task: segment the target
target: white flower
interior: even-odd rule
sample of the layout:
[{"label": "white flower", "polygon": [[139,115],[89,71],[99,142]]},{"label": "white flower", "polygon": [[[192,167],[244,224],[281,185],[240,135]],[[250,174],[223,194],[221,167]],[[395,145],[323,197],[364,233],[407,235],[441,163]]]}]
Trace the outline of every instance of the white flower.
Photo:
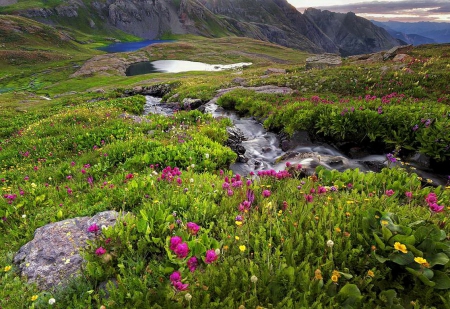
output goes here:
[{"label": "white flower", "polygon": [[50,305],[51,305],[55,304],[56,300],[54,298],[50,298],[48,302],[49,304]]},{"label": "white flower", "polygon": [[205,155],[206,160],[207,159],[209,159],[209,155],[210,156],[207,152]]},{"label": "white flower", "polygon": [[256,283],[258,280],[258,278],[254,275],[252,275],[250,279],[252,283]]},{"label": "white flower", "polygon": [[107,228],[107,226],[106,225],[102,225],[101,228],[103,230]]},{"label": "white flower", "polygon": [[26,214],[23,214],[22,217],[23,218],[25,219],[26,218]]},{"label": "white flower", "polygon": [[220,249],[215,249],[215,253],[216,255],[220,255],[221,252]]},{"label": "white flower", "polygon": [[328,247],[332,248],[334,246],[334,242],[332,240],[328,240],[326,244]]},{"label": "white flower", "polygon": [[191,168],[195,168],[195,164],[191,164]]},{"label": "white flower", "polygon": [[32,184],[31,182],[31,187],[34,188],[38,187],[37,186],[34,182]]},{"label": "white flower", "polygon": [[185,298],[189,303],[192,298],[192,295],[188,293],[185,295]]},{"label": "white flower", "polygon": [[190,178],[190,183],[193,183],[194,181],[194,179],[192,178]]}]

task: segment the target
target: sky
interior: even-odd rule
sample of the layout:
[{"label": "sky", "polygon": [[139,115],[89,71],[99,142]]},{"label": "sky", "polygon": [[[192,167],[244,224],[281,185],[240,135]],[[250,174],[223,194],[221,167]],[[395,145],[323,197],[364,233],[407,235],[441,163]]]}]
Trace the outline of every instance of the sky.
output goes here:
[{"label": "sky", "polygon": [[411,22],[423,21],[450,22],[450,0],[378,0],[374,1],[354,0],[313,0],[286,0],[302,12],[309,7],[336,12],[346,13],[351,11],[364,18],[382,21],[393,20]]}]

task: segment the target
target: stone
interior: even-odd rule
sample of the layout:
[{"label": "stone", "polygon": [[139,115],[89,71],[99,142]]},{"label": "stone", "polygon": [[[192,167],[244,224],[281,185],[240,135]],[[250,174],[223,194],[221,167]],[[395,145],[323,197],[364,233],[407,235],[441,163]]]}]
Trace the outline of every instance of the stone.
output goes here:
[{"label": "stone", "polygon": [[275,68],[269,68],[265,71],[265,75],[276,74],[286,74],[286,70],[285,69]]},{"label": "stone", "polygon": [[191,110],[196,109],[202,105],[203,105],[203,103],[201,99],[185,98],[184,98],[182,102],[182,108],[185,110]]},{"label": "stone", "polygon": [[324,68],[340,66],[342,65],[342,59],[339,55],[327,53],[323,54],[321,54],[310,57],[306,59],[306,68],[307,70],[312,69],[324,69]]},{"label": "stone", "polygon": [[383,60],[385,61],[391,58],[393,58],[397,55],[406,53],[412,50],[413,46],[411,45],[404,45],[402,46],[396,46],[387,51],[383,56]]},{"label": "stone", "polygon": [[232,83],[237,84],[241,86],[245,86],[247,83],[245,78],[234,78],[232,81]]},{"label": "stone", "polygon": [[14,262],[20,270],[21,275],[27,278],[29,282],[37,283],[40,289],[45,290],[52,289],[59,285],[64,285],[66,281],[79,275],[84,260],[80,254],[80,250],[86,246],[88,240],[94,240],[96,236],[95,233],[88,232],[88,227],[95,222],[99,227],[106,226],[112,226],[116,223],[119,213],[115,211],[104,211],[92,217],[79,217],[48,224],[39,228],[35,231],[33,240],[21,247],[14,258]]},{"label": "stone", "polygon": [[409,58],[410,57],[406,54],[397,54],[393,59],[394,62],[403,62]]}]

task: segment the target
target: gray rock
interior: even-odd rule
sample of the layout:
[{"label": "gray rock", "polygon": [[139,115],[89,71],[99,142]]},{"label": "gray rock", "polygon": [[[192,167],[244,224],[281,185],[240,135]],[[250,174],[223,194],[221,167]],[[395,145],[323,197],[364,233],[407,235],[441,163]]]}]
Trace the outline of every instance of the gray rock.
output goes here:
[{"label": "gray rock", "polygon": [[342,65],[342,59],[339,55],[327,53],[323,54],[317,55],[307,58],[306,61],[306,69],[323,69],[325,68],[338,66]]},{"label": "gray rock", "polygon": [[232,83],[237,84],[241,86],[245,86],[247,84],[246,79],[242,78],[234,78],[232,81]]},{"label": "gray rock", "polygon": [[104,211],[92,217],[79,217],[48,224],[37,229],[34,235],[34,239],[21,247],[14,258],[14,263],[18,265],[22,276],[27,277],[28,281],[37,283],[42,290],[50,289],[55,287],[78,275],[84,261],[80,254],[80,249],[86,246],[87,240],[92,240],[96,237],[95,233],[88,232],[88,227],[94,223],[100,227],[104,225],[106,227],[114,225],[119,215],[117,211]]},{"label": "gray rock", "polygon": [[394,62],[402,62],[409,57],[407,54],[397,54],[393,59]]},{"label": "gray rock", "polygon": [[265,75],[276,74],[286,74],[286,70],[285,69],[273,68],[269,68],[265,71]]},{"label": "gray rock", "polygon": [[182,102],[182,108],[186,110],[189,110],[196,109],[202,105],[203,103],[201,99],[185,98],[184,98]]},{"label": "gray rock", "polygon": [[404,46],[396,46],[387,51],[383,56],[383,60],[387,60],[394,57],[399,54],[403,54],[408,52],[408,51],[412,50],[413,46],[411,45],[408,45]]}]

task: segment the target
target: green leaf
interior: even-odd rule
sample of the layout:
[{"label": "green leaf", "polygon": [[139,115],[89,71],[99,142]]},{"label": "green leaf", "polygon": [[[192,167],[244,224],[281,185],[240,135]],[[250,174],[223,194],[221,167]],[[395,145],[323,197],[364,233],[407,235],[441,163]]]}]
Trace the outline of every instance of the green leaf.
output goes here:
[{"label": "green leaf", "polygon": [[446,265],[449,261],[450,260],[448,256],[444,253],[440,252],[442,253],[438,253],[431,257],[427,259],[427,260],[432,268],[435,265]]},{"label": "green leaf", "polygon": [[413,262],[414,260],[414,256],[411,252],[403,253],[399,252],[395,252],[390,255],[389,254],[389,259],[393,262],[400,265],[407,265]]},{"label": "green leaf", "polygon": [[147,221],[143,219],[139,219],[136,224],[138,232],[142,233],[146,231],[147,227]]},{"label": "green leaf", "polygon": [[392,306],[395,298],[397,295],[396,291],[392,289],[388,290],[386,290],[381,292],[379,296],[379,297],[383,302],[387,303],[388,306]]},{"label": "green leaf", "polygon": [[429,280],[424,274],[417,271],[409,267],[405,267],[406,270],[417,277],[426,285],[431,287],[435,286],[435,282]]},{"label": "green leaf", "polygon": [[361,293],[357,286],[354,284],[346,284],[339,292],[337,296],[343,308],[354,308],[358,307],[358,305],[362,298]]},{"label": "green leaf", "polygon": [[373,233],[375,240],[377,244],[380,249],[385,250],[385,246],[386,247],[384,243],[378,236],[376,233]]},{"label": "green leaf", "polygon": [[450,289],[450,280],[449,276],[445,273],[440,271],[435,270],[434,273],[433,281],[436,283],[435,288],[438,289]]},{"label": "green leaf", "polygon": [[377,262],[384,263],[387,261],[389,261],[389,259],[387,258],[385,258],[376,254],[373,250],[372,253],[372,255],[379,261]]},{"label": "green leaf", "polygon": [[395,242],[399,242],[406,245],[414,245],[415,243],[415,236],[413,235],[408,236],[399,234],[392,237],[389,242],[390,245],[394,245]]}]

